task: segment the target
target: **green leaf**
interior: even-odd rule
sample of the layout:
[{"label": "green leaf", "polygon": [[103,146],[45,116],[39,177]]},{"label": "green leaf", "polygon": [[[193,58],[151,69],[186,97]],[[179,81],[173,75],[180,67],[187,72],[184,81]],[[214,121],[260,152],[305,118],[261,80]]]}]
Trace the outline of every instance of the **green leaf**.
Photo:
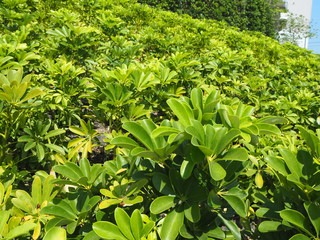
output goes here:
[{"label": "green leaf", "polygon": [[183,179],[187,179],[191,176],[193,169],[195,165],[195,163],[190,161],[184,160],[181,165],[180,170],[180,174]]},{"label": "green leaf", "polygon": [[65,152],[63,148],[54,144],[45,144],[45,146],[54,151],[59,153],[63,155],[65,154]]},{"label": "green leaf", "polygon": [[193,111],[192,110],[189,105],[188,105],[184,102],[180,102],[179,100],[175,99],[170,99],[166,101],[168,102],[167,103],[171,109],[178,118],[181,123],[186,127],[190,126],[191,124],[191,119],[194,119]]},{"label": "green leaf", "polygon": [[6,239],[12,239],[17,237],[21,235],[27,234],[30,231],[36,227],[36,224],[34,223],[26,223],[24,224],[19,226],[14,228],[15,229],[10,230],[8,234],[6,235]]},{"label": "green leaf", "polygon": [[38,88],[34,89],[33,89],[28,92],[23,99],[22,99],[16,104],[20,104],[31,99],[40,95],[44,94],[45,92]]},{"label": "green leaf", "polygon": [[185,225],[183,224],[180,229],[179,232],[180,235],[185,239],[194,239],[194,236],[189,233]]},{"label": "green leaf", "polygon": [[143,202],[143,197],[141,196],[128,196],[123,199],[123,203],[128,205],[132,205]]},{"label": "green leaf", "polygon": [[82,136],[86,136],[87,135],[83,130],[78,127],[72,126],[70,126],[69,129],[70,131],[78,135]]},{"label": "green leaf", "polygon": [[157,191],[165,195],[175,195],[175,193],[171,185],[171,182],[168,176],[164,174],[160,173],[155,173],[152,178],[152,182]]},{"label": "green leaf", "polygon": [[281,230],[280,226],[281,228],[282,223],[277,221],[264,221],[259,224],[258,229],[261,233],[265,233],[270,232],[279,231]]},{"label": "green leaf", "polygon": [[66,177],[72,179],[70,180],[77,181],[84,176],[79,166],[74,163],[70,162],[68,162],[63,165],[57,165],[53,167],[53,170],[62,175]]},{"label": "green leaf", "polygon": [[203,94],[201,90],[202,89],[197,88],[193,88],[195,89],[192,89],[191,94],[191,101],[194,108],[200,110],[202,113],[203,103]]},{"label": "green leaf", "polygon": [[83,239],[81,240],[99,240],[101,239],[93,230],[91,231],[85,235]]},{"label": "green leaf", "polygon": [[222,199],[223,197],[235,211],[238,215],[244,218],[246,218],[247,217],[246,206],[243,200],[238,197],[234,195],[221,195]]},{"label": "green leaf", "polygon": [[56,239],[62,240],[66,240],[67,238],[66,230],[60,227],[54,227],[50,229],[45,235],[43,239],[44,240],[58,240]]},{"label": "green leaf", "polygon": [[216,226],[211,230],[210,230],[207,232],[206,233],[208,237],[211,237],[221,239],[226,239],[226,237],[224,232],[220,227]]},{"label": "green leaf", "polygon": [[87,140],[84,138],[76,138],[74,139],[73,139],[68,142],[68,146],[66,147],[70,148],[75,146],[82,142],[84,142]]},{"label": "green leaf", "polygon": [[288,123],[288,120],[287,119],[283,117],[273,116],[268,116],[261,118],[257,120],[258,123],[262,123],[275,124],[284,124]]},{"label": "green leaf", "polygon": [[131,232],[131,228],[130,219],[129,215],[122,209],[120,208],[116,208],[115,211],[114,216],[115,214],[115,220],[119,229],[124,236],[128,239],[130,240],[134,240],[134,238]]},{"label": "green leaf", "polygon": [[137,142],[130,138],[125,136],[119,136],[114,138],[113,138],[110,143],[113,145],[116,145],[121,147],[126,148],[130,150],[135,149],[133,148],[139,147],[139,144]]},{"label": "green leaf", "polygon": [[179,234],[179,231],[184,221],[184,211],[178,212],[177,209],[173,209],[173,211],[168,214],[165,218],[163,222],[163,224],[160,231],[160,236],[161,240],[175,240]]},{"label": "green leaf", "polygon": [[198,222],[200,220],[201,216],[200,211],[200,207],[196,204],[194,204],[190,206],[184,210],[185,217],[190,221],[194,223]]},{"label": "green leaf", "polygon": [[62,201],[58,204],[60,205],[50,205],[43,208],[42,208],[40,212],[43,214],[47,214],[57,216],[68,219],[73,220],[74,220],[78,217],[77,216],[72,208],[68,203]]},{"label": "green leaf", "polygon": [[87,177],[88,180],[91,176],[92,177],[90,173],[91,173],[90,169],[91,169],[90,163],[88,159],[86,158],[82,158],[81,160],[80,158],[79,165],[79,166],[84,176]]},{"label": "green leaf", "polygon": [[102,201],[99,205],[100,210],[101,209],[104,209],[109,207],[113,205],[116,205],[122,202],[123,201],[118,199],[114,199],[110,198],[112,199],[107,199]]},{"label": "green leaf", "polygon": [[161,196],[159,197],[158,197],[151,203],[150,208],[151,213],[156,214],[158,214],[167,210],[175,206],[175,197],[173,196]]},{"label": "green leaf", "polygon": [[135,122],[126,122],[123,124],[123,128],[127,130],[150,150],[154,150],[155,147],[152,139],[150,135],[142,126]]},{"label": "green leaf", "polygon": [[143,228],[143,223],[140,211],[137,209],[135,209],[132,214],[130,220],[130,225],[132,233],[135,239],[136,240],[140,240],[142,236],[141,235]]},{"label": "green leaf", "polygon": [[10,212],[8,211],[0,211],[0,238],[1,236],[1,235],[3,232],[7,222],[10,216]]},{"label": "green leaf", "polygon": [[159,126],[161,127],[158,127],[152,131],[151,135],[154,139],[155,138],[162,136],[168,136],[172,134],[178,134],[182,132],[178,129],[171,127],[163,126]]},{"label": "green leaf", "polygon": [[213,180],[214,179],[215,181],[219,181],[225,178],[226,176],[226,172],[224,168],[218,163],[213,161],[208,161],[210,174]]},{"label": "green leaf", "polygon": [[242,148],[230,148],[225,155],[223,155],[222,159],[225,160],[242,161],[246,161],[248,158],[248,154],[246,149]]},{"label": "green leaf", "polygon": [[26,192],[22,190],[17,190],[16,193],[17,198],[14,198],[11,200],[13,204],[14,205],[18,208],[28,213],[31,213],[34,209],[34,204],[30,195]]},{"label": "green leaf", "polygon": [[102,238],[108,239],[123,240],[127,240],[127,239],[121,232],[117,226],[110,222],[104,221],[100,221],[93,223],[93,229],[97,235],[98,235]]},{"label": "green leaf", "polygon": [[277,157],[267,156],[265,159],[266,162],[270,167],[279,172],[284,176],[290,175],[289,174],[289,173],[285,163],[282,159]]},{"label": "green leaf", "polygon": [[144,226],[141,233],[141,237],[144,237],[148,235],[150,231],[154,228],[155,224],[152,220],[151,222],[149,222],[146,224]]},{"label": "green leaf", "polygon": [[316,203],[310,202],[306,202],[305,201],[304,206],[308,214],[310,220],[313,226],[316,231],[317,238],[318,236],[319,238],[320,230],[320,206],[315,204]]},{"label": "green leaf", "polygon": [[66,130],[60,129],[55,129],[57,130],[53,130],[49,132],[45,135],[44,139],[47,139],[54,136],[60,135],[66,132],[64,131]]},{"label": "green leaf", "polygon": [[18,138],[18,142],[33,142],[34,140],[35,139],[28,135],[24,135]]},{"label": "green leaf", "polygon": [[32,186],[32,191],[31,195],[34,203],[37,204],[41,204],[42,202],[42,186],[40,177],[36,176],[33,181]]},{"label": "green leaf", "polygon": [[40,161],[43,160],[44,156],[45,156],[45,152],[43,146],[41,144],[37,143],[36,146],[37,155]]},{"label": "green leaf", "polygon": [[257,126],[259,130],[259,134],[268,134],[277,135],[281,134],[281,132],[279,128],[277,126],[266,123],[256,123],[255,125]]},{"label": "green leaf", "polygon": [[318,151],[320,151],[320,148],[318,146],[320,141],[319,139],[312,131],[308,130],[301,126],[297,126],[297,128],[300,132],[301,135],[307,144],[310,149],[311,149],[312,153],[315,153],[320,154]]},{"label": "green leaf", "polygon": [[142,179],[132,184],[131,185],[126,192],[127,197],[128,196],[130,195],[139,193],[141,188],[145,186],[148,182],[148,180],[146,179]]},{"label": "green leaf", "polygon": [[36,146],[38,144],[35,142],[30,142],[26,143],[24,147],[24,151],[28,151]]},{"label": "green leaf", "polygon": [[302,164],[298,162],[296,155],[288,149],[280,149],[279,151],[283,158],[285,162],[291,173],[297,177],[298,179],[301,177],[303,177],[302,172]]},{"label": "green leaf", "polygon": [[297,234],[295,235],[288,240],[312,240],[310,238],[302,234]]},{"label": "green leaf", "polygon": [[[220,154],[235,138],[241,134],[241,131],[236,129],[231,129],[231,130],[226,133],[228,134],[225,134],[219,142],[218,145],[217,149],[215,153],[216,154]],[[214,139],[217,141],[219,139]],[[213,138],[212,140],[214,141]]]},{"label": "green leaf", "polygon": [[237,225],[233,222],[229,220],[226,220],[222,215],[218,213],[218,217],[223,221],[226,227],[230,230],[232,234],[235,238],[237,240],[241,240],[241,235],[240,230]]},{"label": "green leaf", "polygon": [[308,224],[307,220],[304,215],[303,215],[299,212],[295,210],[290,209],[287,209],[280,211],[280,216],[281,216],[283,220],[287,221],[295,226],[299,228],[311,236],[312,236],[312,234]]}]

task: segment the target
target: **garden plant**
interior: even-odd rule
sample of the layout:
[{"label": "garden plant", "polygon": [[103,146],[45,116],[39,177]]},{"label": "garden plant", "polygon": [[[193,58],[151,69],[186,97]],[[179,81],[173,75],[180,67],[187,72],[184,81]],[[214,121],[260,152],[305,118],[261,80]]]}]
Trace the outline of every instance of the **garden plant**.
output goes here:
[{"label": "garden plant", "polygon": [[0,239],[40,239],[49,240],[82,239],[86,240],[111,239],[122,240],[227,239],[320,240],[320,56],[290,44],[282,44],[258,32],[242,31],[218,21],[193,19],[189,16],[155,9],[132,0],[0,0]]}]

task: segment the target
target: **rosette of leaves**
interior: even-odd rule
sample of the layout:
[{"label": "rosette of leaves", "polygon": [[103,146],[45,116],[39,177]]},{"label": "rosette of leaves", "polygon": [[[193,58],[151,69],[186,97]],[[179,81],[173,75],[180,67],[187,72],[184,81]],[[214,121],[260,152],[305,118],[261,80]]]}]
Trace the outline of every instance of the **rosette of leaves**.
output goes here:
[{"label": "rosette of leaves", "polygon": [[80,119],[79,120],[81,128],[76,126],[70,126],[69,129],[71,132],[79,136],[69,141],[68,146],[70,149],[68,153],[68,158],[69,160],[74,159],[76,159],[79,153],[80,151],[81,153],[81,157],[83,158],[87,158],[89,153],[92,153],[92,149],[95,145],[94,144],[96,140],[97,142],[97,137],[99,134],[93,127],[90,121],[86,122],[84,120]]},{"label": "rosette of leaves", "polygon": [[99,208],[102,209],[107,208],[113,205],[117,205],[119,204],[123,206],[126,205],[132,205],[143,202],[143,198],[141,195],[141,189],[147,184],[148,180],[146,179],[142,179],[135,182],[134,181],[130,181],[124,178],[123,178],[120,183],[116,181],[114,181],[112,185],[107,189],[100,189],[101,194],[108,198],[103,200],[99,203]]},{"label": "rosette of leaves", "polygon": [[6,76],[0,72],[0,100],[4,101],[11,105],[15,107],[23,108],[35,106],[39,104],[34,101],[28,101],[32,99],[45,93],[39,88],[35,88],[28,90],[31,84],[30,79],[31,81],[31,75],[27,75],[23,78],[23,72],[22,68],[17,70],[9,70]]},{"label": "rosette of leaves", "polygon": [[153,131],[157,131],[158,126],[150,119],[146,119],[135,122],[125,122],[122,127],[127,130],[131,134],[139,141],[139,143],[133,139],[127,136],[118,136],[111,140],[111,144],[117,145],[131,150],[131,154],[134,156],[139,156],[143,157],[148,158],[154,161],[161,162],[167,160],[172,152],[175,150],[184,139],[184,134],[181,130],[174,128],[169,128],[170,132],[176,133],[173,138],[166,138],[161,134],[153,135]]},{"label": "rosette of leaves", "polygon": [[136,208],[130,217],[122,208],[116,208],[114,214],[116,225],[110,222],[106,221],[98,221],[93,224],[93,229],[95,233],[101,237],[106,239],[127,240],[143,240],[150,239],[150,237],[154,237],[151,239],[156,239],[156,235],[151,233],[150,233],[154,227],[155,223],[147,218],[147,216],[141,214],[139,210]]},{"label": "rosette of leaves", "polygon": [[229,130],[222,126],[217,124],[213,125],[202,125],[198,120],[193,120],[192,125],[186,128],[186,132],[192,136],[191,140],[191,144],[197,147],[203,152],[207,159],[208,165],[212,179],[217,181],[221,180],[225,178],[227,174],[226,170],[217,162],[219,161],[246,161],[248,158],[248,154],[246,149],[241,147],[229,147],[241,133],[240,130],[234,129]]},{"label": "rosette of leaves", "polygon": [[288,122],[286,118],[281,117],[269,116],[263,118],[257,119],[253,116],[255,109],[254,107],[244,104],[240,102],[236,106],[228,105],[222,105],[218,111],[221,123],[226,127],[229,128],[239,129],[241,132],[241,136],[245,141],[249,143],[253,139],[254,141],[257,137],[259,135],[271,134],[276,135],[282,134],[280,130],[275,124],[283,124]]},{"label": "rosette of leaves", "polygon": [[54,177],[51,175],[47,175],[44,180],[37,176],[35,177],[32,183],[31,190],[31,195],[23,190],[17,190],[14,197],[11,201],[15,208],[16,208],[17,216],[23,218],[31,223],[35,224],[32,237],[37,240],[40,237],[41,233],[42,224],[46,224],[52,217],[45,214],[41,213],[41,210],[50,203],[57,194],[59,190],[56,190],[52,181]]},{"label": "rosette of leaves", "polygon": [[46,227],[46,231],[49,232],[53,228],[63,226],[66,230],[68,234],[73,234],[77,228],[79,229],[87,227],[93,220],[93,210],[97,205],[101,198],[101,197],[96,195],[94,196],[89,192],[83,189],[79,188],[78,189],[68,192],[63,196],[65,198],[56,198],[51,201],[48,205],[41,209],[40,213],[51,217],[50,221],[47,222]]},{"label": "rosette of leaves", "polygon": [[52,151],[57,154],[60,154],[60,156],[64,156],[65,152],[64,148],[54,143],[56,142],[52,138],[65,133],[65,130],[61,129],[56,129],[49,131],[51,125],[51,121],[37,121],[32,127],[28,128],[23,128],[25,135],[18,138],[18,142],[23,142],[25,143],[24,147],[24,151],[30,151],[37,157],[40,162],[44,159],[46,155],[53,155],[54,158],[59,161],[60,157],[54,155],[50,152]]},{"label": "rosette of leaves", "polygon": [[23,235],[30,235],[30,231],[36,228],[37,224],[29,220],[27,221],[23,221],[22,217],[10,216],[10,211],[0,211],[0,239],[15,239],[20,236]]},{"label": "rosette of leaves", "polygon": [[61,165],[57,165],[53,167],[54,172],[55,171],[67,179],[55,179],[54,182],[58,184],[69,185],[82,188],[87,190],[91,189],[95,182],[104,170],[104,167],[99,164],[93,164],[92,166],[88,160],[89,159],[81,158],[78,165],[76,163],[70,162],[66,162],[65,164]]}]

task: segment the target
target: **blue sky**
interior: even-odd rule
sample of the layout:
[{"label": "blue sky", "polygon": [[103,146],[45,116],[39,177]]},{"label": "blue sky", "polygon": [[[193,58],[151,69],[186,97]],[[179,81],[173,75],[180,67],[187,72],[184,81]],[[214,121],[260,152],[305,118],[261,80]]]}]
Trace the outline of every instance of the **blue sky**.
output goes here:
[{"label": "blue sky", "polygon": [[312,16],[311,25],[312,29],[311,30],[312,33],[316,33],[316,36],[310,39],[309,42],[308,49],[314,51],[314,53],[316,53],[320,54],[320,0],[313,0],[312,12]]}]

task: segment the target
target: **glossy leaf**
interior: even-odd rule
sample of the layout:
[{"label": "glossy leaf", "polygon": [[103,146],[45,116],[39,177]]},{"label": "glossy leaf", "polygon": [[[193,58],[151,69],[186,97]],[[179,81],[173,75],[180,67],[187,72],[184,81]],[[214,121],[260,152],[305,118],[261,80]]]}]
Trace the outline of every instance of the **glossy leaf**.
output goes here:
[{"label": "glossy leaf", "polygon": [[259,224],[258,229],[261,233],[264,233],[276,231],[280,231],[281,230],[280,226],[281,228],[282,223],[277,221],[263,221],[263,222]]},{"label": "glossy leaf", "polygon": [[130,240],[134,240],[134,238],[131,231],[130,217],[129,216],[124,210],[120,208],[116,208],[115,213],[114,212],[116,222],[118,227],[121,232],[126,238]]},{"label": "glossy leaf", "polygon": [[158,197],[154,200],[153,201],[150,206],[150,211],[154,214],[158,214],[175,206],[175,197],[173,196],[161,196],[159,197]]},{"label": "glossy leaf", "polygon": [[226,219],[220,214],[218,214],[218,216],[223,222],[228,229],[229,229],[236,240],[241,240],[241,235],[240,230],[236,224],[232,221]]},{"label": "glossy leaf", "polygon": [[280,216],[285,220],[309,234],[312,235],[311,231],[308,224],[307,220],[304,215],[303,215],[299,212],[295,210],[290,209],[287,209],[280,211]]},{"label": "glossy leaf", "polygon": [[137,209],[135,209],[132,214],[130,220],[130,224],[131,230],[135,240],[139,240],[142,237],[143,223],[140,211]]},{"label": "glossy leaf", "polygon": [[200,208],[197,204],[193,204],[193,205],[187,207],[184,211],[185,217],[190,221],[194,223],[198,222],[199,221],[201,217]]},{"label": "glossy leaf", "polygon": [[125,240],[127,239],[121,232],[117,226],[112,223],[104,221],[100,221],[93,223],[93,229],[97,235],[98,235],[102,238],[109,239],[121,240]]},{"label": "glossy leaf", "polygon": [[57,239],[66,240],[67,238],[66,230],[60,227],[54,227],[50,229],[45,235],[43,239],[44,240],[55,240]]},{"label": "glossy leaf", "polygon": [[319,238],[320,230],[320,206],[315,204],[316,203],[310,202],[305,202],[304,205],[305,208],[309,217],[309,219],[311,222],[313,226],[316,231],[317,238],[318,236]]},{"label": "glossy leaf", "polygon": [[11,239],[15,238],[19,236],[27,233],[36,227],[36,224],[34,223],[32,223],[28,222],[30,223],[25,223],[21,225],[16,227],[10,231],[9,232],[6,236],[7,239]]},{"label": "glossy leaf", "polygon": [[234,195],[221,195],[221,197],[225,199],[235,211],[238,215],[244,218],[246,218],[247,217],[246,206],[243,200],[238,197]]},{"label": "glossy leaf", "polygon": [[184,212],[179,212],[175,209],[174,209],[166,216],[163,222],[160,232],[160,236],[161,240],[175,240],[179,234],[179,231],[182,225],[183,225],[184,217]]},{"label": "glossy leaf", "polygon": [[302,234],[297,234],[293,236],[288,240],[312,240],[310,238]]},{"label": "glossy leaf", "polygon": [[209,166],[210,174],[213,180],[214,179],[215,181],[219,181],[225,178],[226,176],[226,172],[224,168],[217,162],[212,161],[208,161]]},{"label": "glossy leaf", "polygon": [[241,148],[233,148],[229,150],[228,151],[225,155],[223,155],[222,159],[225,160],[243,161],[244,161],[248,159],[248,154],[246,150],[247,149]]}]

